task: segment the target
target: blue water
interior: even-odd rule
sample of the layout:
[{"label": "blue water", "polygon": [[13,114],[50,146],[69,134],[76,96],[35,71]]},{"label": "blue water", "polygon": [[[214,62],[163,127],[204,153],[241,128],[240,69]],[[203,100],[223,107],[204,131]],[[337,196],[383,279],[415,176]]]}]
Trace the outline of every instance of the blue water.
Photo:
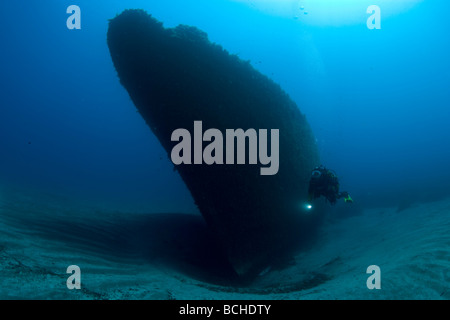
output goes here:
[{"label": "blue water", "polygon": [[[344,2],[348,7],[359,12],[359,17],[347,20],[344,15],[337,24],[314,20],[316,15],[333,17],[334,12],[308,10],[308,1],[288,1],[289,13],[279,13],[275,8],[258,6],[256,1],[205,0],[187,1],[102,0],[46,1],[0,1],[0,185],[42,190],[75,198],[107,202],[147,212],[198,212],[189,192],[175,171],[166,153],[136,110],[114,69],[106,42],[108,20],[128,8],[143,8],[168,27],[184,24],[196,26],[207,33],[211,41],[219,44],[280,84],[306,116],[316,137],[323,164],[337,172],[343,189],[348,190],[354,199],[365,206],[395,206],[405,200],[422,202],[450,196],[450,72],[449,1],[425,0],[386,16],[389,1],[381,2],[381,30],[368,30],[366,7],[378,1]],[[73,3],[81,7],[82,30],[68,30],[66,8]]]},{"label": "blue water", "polygon": [[[358,197],[381,205],[386,194],[400,193],[406,188],[417,195],[423,191],[449,194],[450,131],[446,128],[450,120],[450,58],[450,38],[447,33],[449,23],[444,14],[449,5],[444,1],[425,1],[397,14],[382,19],[382,30],[368,30],[365,19],[370,16],[363,11],[361,22],[332,26],[311,24],[306,21],[313,13],[299,17],[275,15],[242,2],[221,1],[94,1],[78,1],[82,14],[82,30],[68,30],[66,26],[66,9],[73,1],[5,2],[0,3],[2,49],[0,55],[2,62],[0,100],[0,176],[3,181],[77,195],[135,202],[142,204],[158,203],[158,210],[196,211],[188,191],[173,170],[167,156],[141,118],[117,78],[106,43],[107,20],[127,8],[144,8],[168,27],[184,24],[194,25],[207,32],[211,41],[219,43],[229,51],[252,63],[256,68],[279,83],[297,103],[310,122],[319,144],[322,162],[336,171],[341,178],[341,185]],[[176,204],[171,200],[175,193],[177,197]]]}]

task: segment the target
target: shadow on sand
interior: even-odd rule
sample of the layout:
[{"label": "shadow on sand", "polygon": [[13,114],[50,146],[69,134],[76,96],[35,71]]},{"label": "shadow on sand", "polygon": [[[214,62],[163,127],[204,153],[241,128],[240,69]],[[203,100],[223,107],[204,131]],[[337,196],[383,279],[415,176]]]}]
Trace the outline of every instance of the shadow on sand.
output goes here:
[{"label": "shadow on sand", "polygon": [[229,285],[238,284],[238,278],[231,266],[228,262],[222,249],[207,227],[201,215],[167,213],[155,214],[113,213],[97,212],[71,206],[64,206],[60,203],[44,202],[27,201],[11,199],[3,204],[1,218],[8,228],[14,228],[23,235],[34,235],[60,243],[67,247],[115,261],[131,263],[147,263],[169,268],[197,280],[219,285]]}]

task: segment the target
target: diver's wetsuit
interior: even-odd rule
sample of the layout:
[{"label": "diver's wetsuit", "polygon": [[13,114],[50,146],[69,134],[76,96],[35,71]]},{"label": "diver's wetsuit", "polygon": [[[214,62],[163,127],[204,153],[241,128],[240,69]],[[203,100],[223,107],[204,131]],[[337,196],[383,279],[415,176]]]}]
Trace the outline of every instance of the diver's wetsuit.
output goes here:
[{"label": "diver's wetsuit", "polygon": [[339,192],[339,182],[337,177],[335,173],[329,170],[322,166],[315,168],[312,172],[311,179],[310,179],[308,192],[309,194],[309,200],[323,196],[332,204],[336,203],[338,199],[343,197],[347,199],[349,196],[348,192]]}]

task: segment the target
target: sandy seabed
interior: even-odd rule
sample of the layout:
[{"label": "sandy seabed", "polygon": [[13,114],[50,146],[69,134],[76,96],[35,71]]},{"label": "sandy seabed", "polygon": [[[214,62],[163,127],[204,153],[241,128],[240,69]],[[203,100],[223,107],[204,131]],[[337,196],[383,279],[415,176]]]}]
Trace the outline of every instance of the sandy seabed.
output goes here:
[{"label": "sandy seabed", "polygon": [[[49,195],[32,195],[21,192],[12,192],[3,190],[0,194],[0,299],[250,299],[278,300],[286,299],[450,299],[450,199],[414,205],[399,212],[396,208],[369,209],[356,216],[340,219],[332,219],[323,226],[317,240],[310,248],[298,254],[289,265],[281,269],[273,269],[258,278],[250,285],[237,287],[200,280],[165,262],[164,252],[148,245],[139,251],[128,250],[144,240],[125,221],[142,219],[142,214],[117,212],[107,209],[72,203],[68,205],[63,199]],[[66,272],[69,265],[78,265],[81,270],[81,290],[68,290],[66,283],[69,276]],[[378,265],[381,271],[381,289],[368,290],[366,283],[369,276],[366,272],[369,265]],[[171,254],[189,254],[184,247],[178,252],[172,250]]]}]

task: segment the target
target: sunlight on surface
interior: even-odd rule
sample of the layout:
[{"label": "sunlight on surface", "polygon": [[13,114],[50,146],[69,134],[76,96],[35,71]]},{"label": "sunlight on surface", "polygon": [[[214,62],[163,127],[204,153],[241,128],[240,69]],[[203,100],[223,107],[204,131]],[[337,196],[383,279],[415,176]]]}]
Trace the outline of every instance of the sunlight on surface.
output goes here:
[{"label": "sunlight on surface", "polygon": [[322,26],[332,26],[347,25],[364,23],[369,15],[365,12],[370,5],[376,5],[380,7],[382,16],[386,17],[406,11],[423,0],[325,0],[232,0],[244,3],[249,6],[255,9],[271,15],[280,16],[295,19],[307,24]]}]

